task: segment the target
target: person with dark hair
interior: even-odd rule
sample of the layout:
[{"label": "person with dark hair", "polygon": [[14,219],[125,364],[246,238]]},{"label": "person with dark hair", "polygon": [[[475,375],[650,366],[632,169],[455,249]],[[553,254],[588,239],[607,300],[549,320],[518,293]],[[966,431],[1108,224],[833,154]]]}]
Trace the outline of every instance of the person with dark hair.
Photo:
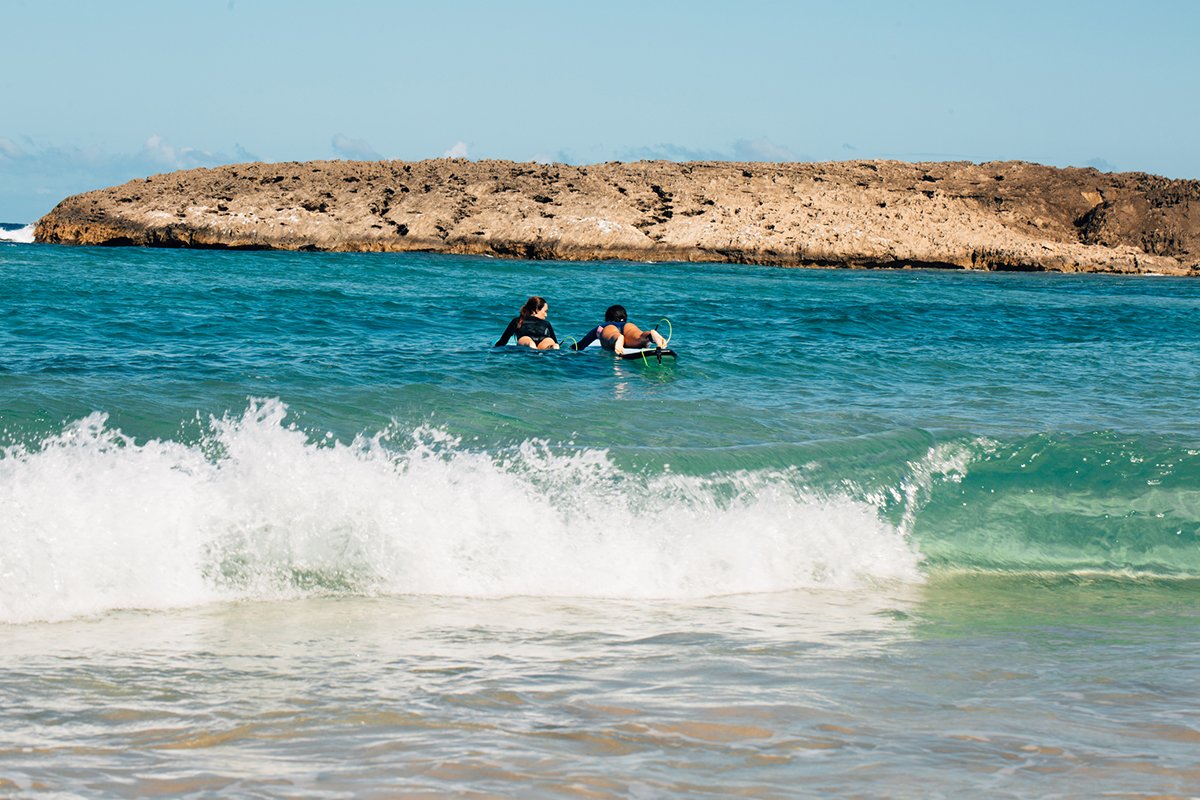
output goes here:
[{"label": "person with dark hair", "polygon": [[620,305],[613,305],[606,310],[604,322],[583,336],[571,349],[582,350],[598,339],[603,347],[620,355],[627,348],[646,348],[652,343],[659,348],[666,347],[666,341],[657,330],[643,331],[628,320],[625,308]]},{"label": "person with dark hair", "polygon": [[551,324],[547,321],[548,303],[542,296],[531,296],[523,305],[518,316],[512,319],[495,345],[497,347],[506,345],[512,336],[517,336],[517,344],[540,350],[551,349],[558,349],[557,337]]}]

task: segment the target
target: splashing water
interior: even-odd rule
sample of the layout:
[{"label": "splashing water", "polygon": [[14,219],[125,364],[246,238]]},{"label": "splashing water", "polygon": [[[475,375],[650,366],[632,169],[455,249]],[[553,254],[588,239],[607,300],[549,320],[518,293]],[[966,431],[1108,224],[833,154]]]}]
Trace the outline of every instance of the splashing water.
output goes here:
[{"label": "splashing water", "polygon": [[472,451],[440,429],[422,427],[405,436],[393,429],[345,443],[315,439],[286,422],[287,406],[276,399],[253,402],[240,417],[212,419],[204,436],[194,444],[157,440],[138,444],[94,413],[33,447],[10,445],[0,459],[0,513],[8,520],[2,540],[0,621],[54,619],[124,607],[163,608],[245,597],[272,598],[313,593],[388,593],[496,597],[512,595],[681,598],[819,586],[852,587],[864,581],[919,581],[918,556],[900,530],[881,521],[876,509],[861,500],[806,491],[793,473],[764,471],[719,476],[639,475],[618,470],[603,450],[558,451],[543,442],[528,441],[506,454]]},{"label": "splashing water", "polygon": [[0,225],[0,242],[5,242],[23,244],[30,244],[34,242],[34,233],[35,225],[31,224],[21,226],[7,225]]}]

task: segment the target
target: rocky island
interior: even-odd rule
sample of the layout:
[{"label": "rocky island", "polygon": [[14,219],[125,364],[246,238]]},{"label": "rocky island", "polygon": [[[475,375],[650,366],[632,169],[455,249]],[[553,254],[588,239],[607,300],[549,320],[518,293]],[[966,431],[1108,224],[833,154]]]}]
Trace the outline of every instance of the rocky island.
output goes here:
[{"label": "rocky island", "polygon": [[41,242],[96,245],[343,251],[420,251],[546,259],[608,259],[726,262],[796,266],[1148,273],[1200,276],[1200,181],[1176,180],[1140,173],[1109,174],[1082,168],[1061,169],[1023,162],[914,163],[886,161],[812,163],[640,162],[578,166],[442,159],[426,161],[251,163],[157,175],[67,198],[36,224],[35,239]]}]

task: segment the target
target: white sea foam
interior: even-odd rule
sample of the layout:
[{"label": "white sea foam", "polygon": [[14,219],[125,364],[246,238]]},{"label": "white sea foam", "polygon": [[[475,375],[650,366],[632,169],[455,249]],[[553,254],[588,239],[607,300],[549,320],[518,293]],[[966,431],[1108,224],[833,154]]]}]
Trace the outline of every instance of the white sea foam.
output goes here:
[{"label": "white sea foam", "polygon": [[0,242],[27,243],[34,243],[34,224],[29,224],[17,229],[0,229]]},{"label": "white sea foam", "polygon": [[132,441],[95,413],[34,446],[9,446],[0,458],[0,622],[64,619],[119,608],[170,608],[235,598],[286,597],[309,593],[388,593],[495,597],[516,595],[631,598],[683,598],[813,587],[855,588],[876,581],[919,581],[918,556],[902,532],[881,521],[875,506],[846,497],[820,496],[798,486],[798,472],[747,472],[721,476],[635,475],[620,471],[603,450],[563,451],[532,441],[509,453],[472,451],[441,430],[391,431],[349,443],[321,443],[286,422],[287,408],[277,400],[255,401],[241,417],[213,420],[200,442]]}]

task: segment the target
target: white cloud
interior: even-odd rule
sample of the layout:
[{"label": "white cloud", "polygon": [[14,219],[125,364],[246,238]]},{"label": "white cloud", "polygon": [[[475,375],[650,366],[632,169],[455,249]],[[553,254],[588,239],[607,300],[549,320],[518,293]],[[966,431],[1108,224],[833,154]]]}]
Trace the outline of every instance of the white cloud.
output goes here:
[{"label": "white cloud", "polygon": [[159,135],[155,134],[147,139],[143,146],[142,152],[149,160],[168,165],[172,164],[176,161],[175,149],[171,146],[163,141]]},{"label": "white cloud", "polygon": [[743,161],[777,162],[792,162],[801,160],[787,148],[777,145],[765,137],[749,140],[744,139],[736,141],[733,146],[733,152],[736,160]]},{"label": "white cloud", "polygon": [[680,145],[668,143],[661,143],[656,145],[652,145],[629,149],[620,153],[620,160],[625,161],[650,160],[683,161],[710,161],[729,160],[728,155],[717,151],[693,149]]},{"label": "white cloud", "polygon": [[958,153],[928,152],[901,152],[897,153],[881,153],[871,156],[873,158],[892,159],[911,162],[936,161],[967,161],[972,160],[970,156]]},{"label": "white cloud", "polygon": [[19,145],[8,138],[0,138],[0,221],[30,221],[45,213],[57,201],[75,193],[121,184],[130,180],[161,172],[259,160],[240,146],[236,146],[232,155],[188,146],[176,146],[156,134],[147,138],[140,148],[132,152],[114,153],[88,148],[42,144],[24,136]]},{"label": "white cloud", "polygon": [[6,157],[12,159],[19,158],[24,154],[21,148],[9,139],[0,137],[0,157]]},{"label": "white cloud", "polygon": [[[539,151],[528,160],[541,165],[558,164],[566,164],[570,165],[590,163],[588,158],[577,154],[574,154],[565,149],[561,149],[556,152]],[[605,156],[602,152],[601,159]]]},{"label": "white cloud", "polygon": [[172,170],[214,166],[231,162],[230,156],[219,154],[191,147],[175,147],[155,133],[147,139],[139,156],[142,161]]},{"label": "white cloud", "polygon": [[765,138],[736,140],[728,149],[720,150],[696,149],[676,144],[666,143],[630,149],[620,153],[621,160],[714,161],[752,161],[775,162],[808,160],[795,154],[787,148],[777,145]]},{"label": "white cloud", "polygon": [[334,135],[331,141],[331,145],[334,151],[339,157],[352,160],[378,161],[383,160],[383,156],[376,152],[367,141],[360,139],[353,139],[339,133]]},{"label": "white cloud", "polygon": [[469,158],[468,145],[462,141],[458,141],[450,148],[443,153],[443,158]]}]

